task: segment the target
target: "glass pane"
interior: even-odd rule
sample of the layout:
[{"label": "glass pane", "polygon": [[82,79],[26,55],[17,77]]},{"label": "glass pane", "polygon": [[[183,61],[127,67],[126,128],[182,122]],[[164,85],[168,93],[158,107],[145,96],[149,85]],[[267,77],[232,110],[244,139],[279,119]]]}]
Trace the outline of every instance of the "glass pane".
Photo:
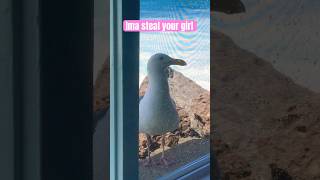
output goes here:
[{"label": "glass pane", "polygon": [[109,71],[109,26],[109,0],[95,0],[94,3],[94,71],[93,78],[94,86],[93,105],[94,109],[93,126],[94,130],[93,131],[93,174],[94,180],[105,180],[109,179],[109,88]]},{"label": "glass pane", "polygon": [[[140,179],[155,179],[175,170],[180,167],[189,163],[210,152],[209,138],[210,134],[210,0],[189,1],[173,0],[140,0],[140,20],[197,20],[198,30],[194,32],[144,32],[140,33],[140,98],[139,127],[140,131],[139,136],[139,175]],[[183,59],[187,65],[183,66],[174,65],[170,66],[165,65],[166,61],[177,61],[172,58]],[[148,158],[148,141],[147,134],[150,135],[149,141],[152,161],[150,162]],[[164,157],[162,146],[163,142],[165,144]],[[160,59],[160,64],[154,63]],[[174,115],[178,112],[178,118]],[[174,62],[173,64],[183,64]],[[161,140],[164,136],[164,142]],[[165,88],[169,85],[169,89]]]},{"label": "glass pane", "polygon": [[319,96],[320,88],[319,41],[320,25],[319,14],[320,1],[285,0],[281,1],[273,0],[266,1],[254,0],[242,0],[247,9],[245,13],[231,15],[223,13],[214,13],[212,20],[213,63],[212,76],[212,85],[215,89],[215,106],[214,113],[215,125],[214,146],[221,170],[223,179],[319,179],[320,175],[319,136]]}]

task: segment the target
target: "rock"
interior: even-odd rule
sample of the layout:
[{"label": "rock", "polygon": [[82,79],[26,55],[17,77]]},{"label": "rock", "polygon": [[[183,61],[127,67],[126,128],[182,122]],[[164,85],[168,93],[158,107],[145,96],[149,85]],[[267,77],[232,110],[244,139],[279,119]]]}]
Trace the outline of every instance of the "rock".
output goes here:
[{"label": "rock", "polygon": [[139,147],[146,148],[147,148],[147,138],[145,134],[143,133],[139,133]]},{"label": "rock", "polygon": [[200,136],[204,136],[206,133],[204,128],[205,124],[204,120],[201,118],[202,117],[196,114],[194,114],[193,118],[190,119],[190,128],[191,128],[197,132]]},{"label": "rock", "polygon": [[148,152],[147,151],[147,136],[146,138],[145,134],[141,133],[139,133],[139,158],[142,159],[146,157],[147,157],[148,153],[147,155]]},{"label": "rock", "polygon": [[[172,146],[178,144],[179,140],[179,136],[180,135],[176,134],[170,132],[165,134],[165,146],[171,147]],[[153,141],[159,145],[155,147],[155,149],[160,148],[161,148],[162,138],[163,137],[159,135],[156,135],[152,136]]]},{"label": "rock", "polygon": [[[147,138],[145,134],[143,133],[139,133],[139,158],[142,159],[146,158],[148,154],[147,147]],[[159,144],[157,139],[156,141],[157,136],[155,136],[151,138],[150,149],[151,153],[152,152],[160,147],[160,146],[161,141]]]},{"label": "rock", "polygon": [[177,108],[180,119],[180,123],[179,127],[180,131],[183,131],[181,132],[188,130],[190,126],[190,122],[189,115],[187,111],[185,109],[181,108],[177,107],[179,108]]},{"label": "rock", "polygon": [[148,155],[147,149],[142,147],[143,146],[139,146],[139,159],[145,159]]},{"label": "rock", "polygon": [[[171,146],[178,144],[179,140],[179,135],[178,135],[171,133],[167,133],[165,136],[165,145],[169,147],[173,147]],[[160,145],[161,143],[160,141],[160,143],[158,142]]]},{"label": "rock", "polygon": [[[142,159],[146,158],[148,154],[147,153],[147,139],[144,133],[139,133],[139,158]],[[165,135],[165,146],[171,147],[177,144],[178,144],[179,140],[179,135],[178,135],[170,132]],[[161,148],[162,137],[159,135],[155,135],[151,137],[150,151],[152,152],[156,150],[157,149]]]}]

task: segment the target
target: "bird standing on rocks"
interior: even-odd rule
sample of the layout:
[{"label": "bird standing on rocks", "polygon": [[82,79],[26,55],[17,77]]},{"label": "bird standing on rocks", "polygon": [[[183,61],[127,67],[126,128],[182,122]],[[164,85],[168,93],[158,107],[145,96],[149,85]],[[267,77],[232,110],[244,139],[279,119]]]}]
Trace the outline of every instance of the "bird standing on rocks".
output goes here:
[{"label": "bird standing on rocks", "polygon": [[168,78],[172,76],[172,72],[168,66],[175,65],[185,66],[187,64],[184,60],[172,58],[165,54],[159,53],[152,56],[149,60],[147,65],[148,81],[149,79],[148,87],[146,91],[144,96],[140,99],[139,108],[139,131],[147,135],[147,139],[148,157],[146,165],[151,165],[150,148],[151,139],[150,135],[162,135],[162,154],[160,162],[167,166],[168,162],[165,157],[164,153],[165,137],[165,133],[172,131],[178,128],[179,122],[179,118],[175,103],[170,95],[169,88]]}]

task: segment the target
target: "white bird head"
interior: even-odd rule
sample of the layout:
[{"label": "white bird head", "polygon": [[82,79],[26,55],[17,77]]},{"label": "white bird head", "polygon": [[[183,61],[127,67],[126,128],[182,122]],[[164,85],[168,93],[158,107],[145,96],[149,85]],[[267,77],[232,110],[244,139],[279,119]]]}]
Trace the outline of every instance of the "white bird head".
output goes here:
[{"label": "white bird head", "polygon": [[168,76],[168,70],[169,66],[173,65],[177,65],[184,66],[188,64],[183,60],[173,58],[165,54],[159,53],[156,54],[152,55],[149,60],[147,65],[148,75],[149,76],[157,77],[162,76]]}]

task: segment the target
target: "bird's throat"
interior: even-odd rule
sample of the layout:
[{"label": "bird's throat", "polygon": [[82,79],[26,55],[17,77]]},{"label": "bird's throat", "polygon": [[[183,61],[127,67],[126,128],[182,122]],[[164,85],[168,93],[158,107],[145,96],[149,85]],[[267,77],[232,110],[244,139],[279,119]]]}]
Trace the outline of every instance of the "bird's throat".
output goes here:
[{"label": "bird's throat", "polygon": [[169,95],[169,87],[168,78],[166,77],[154,77],[150,76],[149,78],[149,82],[148,86],[149,92],[151,92],[155,93],[159,95]]}]

